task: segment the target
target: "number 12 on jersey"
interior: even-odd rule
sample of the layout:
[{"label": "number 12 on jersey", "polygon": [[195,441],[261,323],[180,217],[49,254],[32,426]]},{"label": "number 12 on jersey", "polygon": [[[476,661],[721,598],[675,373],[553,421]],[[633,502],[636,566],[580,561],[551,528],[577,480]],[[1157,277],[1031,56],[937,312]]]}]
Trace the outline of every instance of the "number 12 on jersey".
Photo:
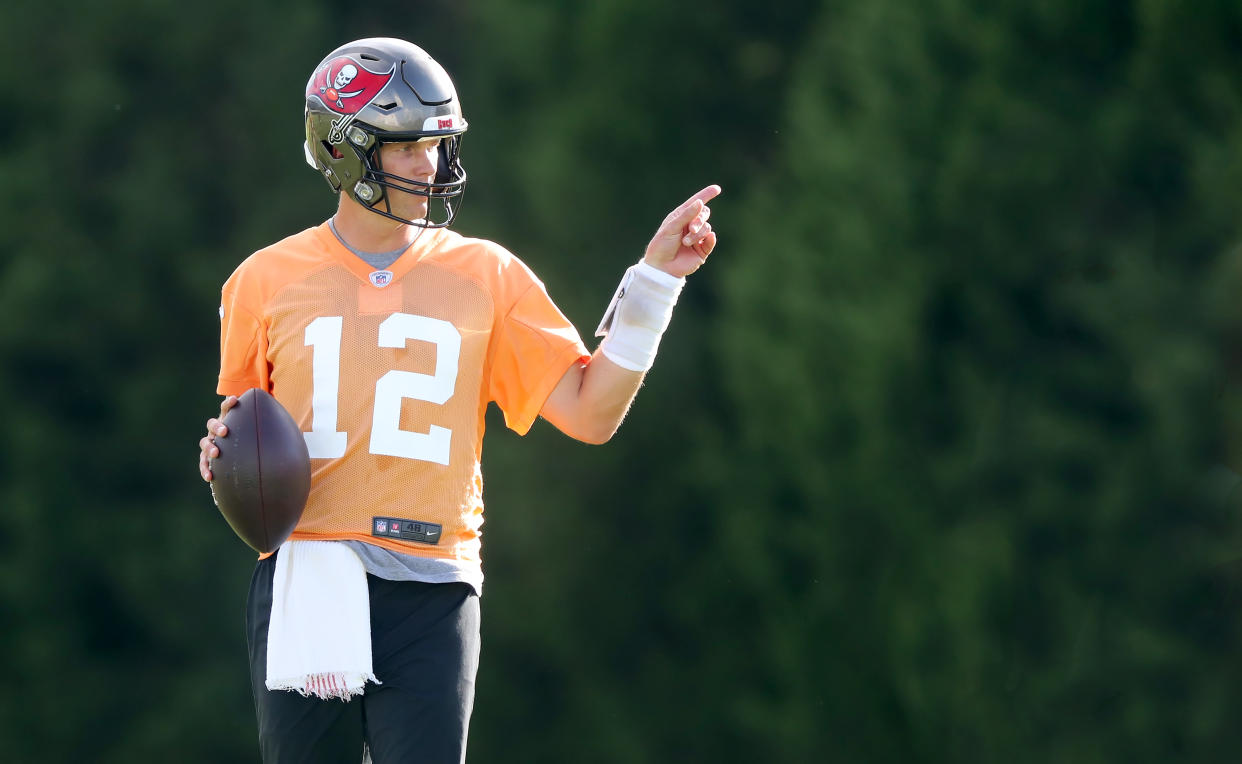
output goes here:
[{"label": "number 12 on jersey", "polygon": [[[450,322],[406,313],[394,313],[379,325],[377,343],[380,348],[404,348],[410,340],[431,342],[436,348],[435,374],[427,374],[395,370],[388,371],[376,382],[369,449],[371,453],[427,461],[445,465],[449,462],[451,429],[433,425],[424,433],[403,430],[399,427],[402,399],[409,398],[440,405],[452,398],[458,373],[461,344],[460,332]],[[339,458],[345,454],[349,434],[337,430],[343,316],[326,316],[314,319],[305,329],[305,345],[312,347],[312,427],[304,435],[311,458]]]}]

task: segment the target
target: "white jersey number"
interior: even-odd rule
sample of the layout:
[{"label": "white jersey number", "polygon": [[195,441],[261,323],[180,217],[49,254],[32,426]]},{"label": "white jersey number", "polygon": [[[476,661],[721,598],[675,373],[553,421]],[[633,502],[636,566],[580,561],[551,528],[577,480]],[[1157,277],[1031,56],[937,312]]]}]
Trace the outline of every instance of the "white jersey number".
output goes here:
[{"label": "white jersey number", "polygon": [[[371,453],[421,460],[447,465],[449,460],[451,429],[432,425],[427,433],[411,432],[399,428],[402,399],[407,398],[443,405],[453,394],[458,373],[461,342],[460,332],[450,322],[411,314],[395,313],[379,324],[378,347],[402,348],[411,340],[426,341],[436,345],[436,363],[434,375],[393,370],[383,375],[376,384],[372,428],[369,449]],[[317,317],[305,329],[305,345],[312,347],[312,430],[304,434],[311,458],[337,458],[345,454],[348,433],[337,431],[341,344],[343,317]]]}]

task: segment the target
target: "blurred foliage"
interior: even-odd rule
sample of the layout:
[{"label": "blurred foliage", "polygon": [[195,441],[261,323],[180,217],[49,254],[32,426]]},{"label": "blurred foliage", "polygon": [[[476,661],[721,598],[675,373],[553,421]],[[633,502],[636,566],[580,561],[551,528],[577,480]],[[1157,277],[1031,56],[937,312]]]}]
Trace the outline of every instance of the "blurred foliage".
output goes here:
[{"label": "blurred foliage", "polygon": [[692,279],[645,390],[613,443],[588,449],[542,424],[522,440],[489,415],[484,655],[471,740],[471,761],[1214,762],[1236,759],[1242,564],[1239,350],[1242,345],[1242,12],[1235,3],[1090,0],[1000,4],[971,0],[721,3],[695,10],[658,0],[251,3],[228,0],[196,8],[152,0],[86,5],[55,0],[6,6],[5,71],[23,73],[1,131],[0,386],[14,439],[0,445],[0,624],[8,647],[0,680],[0,739],[7,761],[256,760],[241,615],[252,557],[217,518],[193,465],[202,422],[215,408],[218,286],[248,252],[330,215],[333,199],[301,160],[301,90],[313,64],[342,41],[378,33],[415,40],[452,71],[472,126],[463,146],[472,181],[458,229],[502,241],[531,264],[585,335],[666,210],[711,181],[725,186],[712,220],[723,242],[709,266]]}]

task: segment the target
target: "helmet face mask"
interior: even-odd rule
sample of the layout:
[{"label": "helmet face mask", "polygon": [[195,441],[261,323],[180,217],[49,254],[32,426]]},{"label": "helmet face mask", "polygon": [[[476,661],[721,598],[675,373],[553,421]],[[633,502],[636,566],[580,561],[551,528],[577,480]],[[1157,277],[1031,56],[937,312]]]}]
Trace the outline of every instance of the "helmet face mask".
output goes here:
[{"label": "helmet face mask", "polygon": [[[316,68],[307,85],[305,113],[306,142],[304,147],[307,163],[321,172],[334,191],[342,192],[370,211],[400,222],[423,227],[445,227],[453,222],[468,178],[460,161],[461,136],[467,128],[453,84],[444,69],[416,45],[390,38],[371,38],[350,43],[332,52]],[[385,143],[416,141],[432,137],[440,138],[438,167],[432,182],[395,175],[383,169],[380,148]],[[406,193],[427,198],[428,208],[425,218],[406,218],[393,212],[393,193]]]}]

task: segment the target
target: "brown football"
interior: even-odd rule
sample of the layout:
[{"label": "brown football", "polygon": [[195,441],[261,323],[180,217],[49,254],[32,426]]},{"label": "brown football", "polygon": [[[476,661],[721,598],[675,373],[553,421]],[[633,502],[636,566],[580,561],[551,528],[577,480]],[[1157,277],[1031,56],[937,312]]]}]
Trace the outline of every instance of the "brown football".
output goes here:
[{"label": "brown football", "polygon": [[220,454],[210,462],[213,495],[221,512],[236,534],[246,543],[261,553],[273,552],[288,538],[300,519],[309,494],[311,473],[309,456],[303,433],[288,411],[266,391],[255,388],[244,392],[222,420],[228,429],[227,436],[214,438]]}]

